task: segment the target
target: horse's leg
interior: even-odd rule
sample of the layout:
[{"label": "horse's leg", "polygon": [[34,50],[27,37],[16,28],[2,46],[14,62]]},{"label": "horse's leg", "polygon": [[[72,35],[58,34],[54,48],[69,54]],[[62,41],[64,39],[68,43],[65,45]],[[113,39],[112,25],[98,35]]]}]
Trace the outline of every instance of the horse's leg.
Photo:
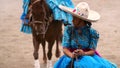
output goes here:
[{"label": "horse's leg", "polygon": [[60,53],[59,46],[59,39],[57,37],[56,44],[56,54],[55,54],[57,58],[60,57]]},{"label": "horse's leg", "polygon": [[63,22],[59,21],[54,22],[57,23],[58,27],[56,27],[57,31],[56,29],[57,32],[56,37],[56,54],[55,54],[57,58],[61,56],[60,55],[59,45],[62,41],[62,23]]},{"label": "horse's leg", "polygon": [[52,51],[53,45],[55,41],[51,41],[53,42],[48,42],[48,50],[47,57],[48,55],[48,60],[51,60],[52,55]]},{"label": "horse's leg", "polygon": [[45,64],[47,62],[46,51],[45,49],[46,43],[45,41],[42,42],[43,52],[43,58]]},{"label": "horse's leg", "polygon": [[52,65],[51,56],[52,58],[52,48],[55,41],[50,41],[52,42],[48,42],[48,51],[47,55],[48,57],[47,68],[53,68]]},{"label": "horse's leg", "polygon": [[[62,41],[62,29],[61,32],[59,32],[58,36],[57,34],[56,43],[56,54],[55,54],[57,58],[61,56],[60,55],[59,45]],[[60,29],[62,28],[57,28]],[[61,22],[60,21],[60,23],[61,23]]]},{"label": "horse's leg", "polygon": [[40,42],[39,44],[38,42],[34,37],[33,40],[34,51],[33,55],[35,60],[34,65],[35,68],[40,68],[39,59],[38,60],[39,56],[38,52],[39,50],[39,46]]}]

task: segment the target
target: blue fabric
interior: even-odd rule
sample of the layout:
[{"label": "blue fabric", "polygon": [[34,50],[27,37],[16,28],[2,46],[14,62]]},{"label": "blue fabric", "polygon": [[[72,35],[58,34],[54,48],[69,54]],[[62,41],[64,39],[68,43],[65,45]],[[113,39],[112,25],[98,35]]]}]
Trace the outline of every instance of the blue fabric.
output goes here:
[{"label": "blue fabric", "polygon": [[[62,44],[63,47],[67,47],[67,48],[71,47],[74,48],[78,48],[77,44],[83,45],[82,46],[83,49],[88,48],[88,45],[89,47],[91,49],[96,49],[97,42],[99,38],[99,35],[96,30],[95,30],[91,28],[89,30],[88,26],[87,26],[80,28],[75,28],[72,26],[66,26],[64,32]],[[77,32],[80,30],[82,31],[82,34],[81,35]],[[78,41],[78,43],[76,43],[76,38]],[[90,45],[90,47],[89,44],[89,42],[91,42]],[[91,35],[91,39],[90,37]]]},{"label": "blue fabric", "polygon": [[58,6],[61,5],[68,6],[66,7],[74,8],[74,6],[71,0],[46,0],[47,3],[52,10],[53,11],[54,19],[57,20],[61,20],[65,23],[63,24],[72,24],[73,17],[72,16],[72,15],[61,10]]},{"label": "blue fabric", "polygon": [[[118,68],[116,64],[112,63],[106,59],[103,58],[95,54],[94,56],[86,56],[78,57],[78,59],[76,60],[74,60],[74,68]],[[65,55],[64,55],[54,64],[54,68],[67,68],[67,67],[72,59],[69,57]]]},{"label": "blue fabric", "polygon": [[[72,39],[77,39],[79,40],[79,44],[81,44],[82,48],[82,49],[91,48],[96,49],[97,46],[97,42],[99,38],[99,35],[97,31],[91,28],[90,29],[86,26],[81,28],[75,28],[72,26],[66,26],[64,32],[62,44],[63,47],[72,48],[78,48],[78,46],[76,42],[74,41],[76,40],[70,40],[72,35],[71,35],[73,30],[75,36],[76,35],[75,37],[74,35]],[[95,54],[92,56],[82,56],[78,57],[78,60],[74,60],[74,68],[117,68],[117,66],[111,62],[106,59],[103,58]],[[69,64],[71,60],[71,58],[65,55],[64,55],[54,64],[54,68],[67,68],[67,67]],[[77,31],[79,30],[82,30],[82,35],[79,35]],[[91,42],[89,47],[89,41],[88,43],[89,39]],[[89,37],[91,34],[91,38]]]},{"label": "blue fabric", "polygon": [[[72,8],[74,8],[74,6],[71,0],[46,0],[46,2],[49,6],[51,9],[53,13],[54,17],[55,20],[59,20],[63,21],[64,24],[72,24],[73,17],[72,16],[72,15],[63,11],[57,6],[62,5]],[[31,27],[24,25],[24,23],[29,23],[27,22],[23,22],[27,20],[26,18],[25,20],[25,16],[27,15],[28,10],[28,6],[30,2],[30,0],[23,0],[23,12],[21,17],[22,23],[21,30],[20,28],[21,32],[22,32],[30,34],[32,30]]]},{"label": "blue fabric", "polygon": [[23,7],[23,12],[21,16],[22,23],[21,26],[20,31],[28,34],[31,34],[32,30],[33,29],[29,26],[28,26],[24,24],[28,24],[29,20],[25,18],[28,12],[28,8],[30,1],[31,0],[23,0],[23,4],[22,9]]},{"label": "blue fabric", "polygon": [[55,66],[54,64],[54,68],[66,68],[68,64],[69,62],[70,64],[71,58],[66,56],[67,55],[65,55],[61,57],[61,60],[57,61]]},{"label": "blue fabric", "polygon": [[23,23],[21,25],[20,31],[26,33],[27,34],[31,34],[32,30],[32,28],[30,26],[26,25]]}]

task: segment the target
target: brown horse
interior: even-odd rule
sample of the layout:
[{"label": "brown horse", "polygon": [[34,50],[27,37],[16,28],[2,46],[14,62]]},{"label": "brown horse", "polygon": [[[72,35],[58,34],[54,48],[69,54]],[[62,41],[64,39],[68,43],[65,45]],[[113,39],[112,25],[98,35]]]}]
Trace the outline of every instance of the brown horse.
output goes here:
[{"label": "brown horse", "polygon": [[[30,23],[31,28],[32,26],[32,31],[33,41],[34,51],[33,55],[35,60],[35,66],[36,68],[40,68],[39,61],[38,62],[39,55],[38,57],[39,53],[38,55],[39,47],[39,45],[42,44],[43,50],[43,59],[45,63],[47,62],[47,58],[48,56],[48,60],[51,60],[52,54],[52,48],[54,44],[55,40],[56,42],[56,57],[59,57],[60,55],[59,46],[58,46],[60,42],[61,44],[62,32],[62,23],[61,21],[57,21],[53,19],[53,15],[52,17],[53,14],[51,10],[48,6],[44,0],[31,0],[30,7],[30,11],[29,13],[33,14],[31,15],[32,17]],[[48,44],[48,50],[47,57],[46,58],[46,53],[45,46],[47,40]],[[49,68],[52,66],[48,66]]]}]

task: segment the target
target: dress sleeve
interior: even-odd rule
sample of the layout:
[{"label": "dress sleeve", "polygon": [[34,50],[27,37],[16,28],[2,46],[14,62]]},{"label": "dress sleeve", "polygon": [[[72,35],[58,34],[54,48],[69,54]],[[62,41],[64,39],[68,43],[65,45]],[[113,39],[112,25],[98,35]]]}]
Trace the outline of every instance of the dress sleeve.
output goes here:
[{"label": "dress sleeve", "polygon": [[71,43],[70,42],[71,31],[71,27],[67,26],[66,26],[64,30],[64,33],[62,41],[62,46],[68,48],[69,48]]},{"label": "dress sleeve", "polygon": [[99,33],[95,30],[91,28],[90,31],[90,47],[88,48],[92,49],[96,49],[98,40],[99,38]]}]

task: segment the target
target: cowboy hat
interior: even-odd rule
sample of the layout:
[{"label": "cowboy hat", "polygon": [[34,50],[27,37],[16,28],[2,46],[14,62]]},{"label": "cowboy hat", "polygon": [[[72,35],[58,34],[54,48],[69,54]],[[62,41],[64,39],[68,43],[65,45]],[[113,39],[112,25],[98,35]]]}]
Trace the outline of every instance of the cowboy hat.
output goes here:
[{"label": "cowboy hat", "polygon": [[89,5],[85,2],[80,2],[75,8],[71,8],[61,5],[59,5],[59,7],[61,10],[65,10],[64,11],[69,13],[73,15],[74,16],[78,17],[83,20],[90,22],[95,22],[99,20],[100,18],[99,12],[98,14],[96,11],[90,10]]}]

